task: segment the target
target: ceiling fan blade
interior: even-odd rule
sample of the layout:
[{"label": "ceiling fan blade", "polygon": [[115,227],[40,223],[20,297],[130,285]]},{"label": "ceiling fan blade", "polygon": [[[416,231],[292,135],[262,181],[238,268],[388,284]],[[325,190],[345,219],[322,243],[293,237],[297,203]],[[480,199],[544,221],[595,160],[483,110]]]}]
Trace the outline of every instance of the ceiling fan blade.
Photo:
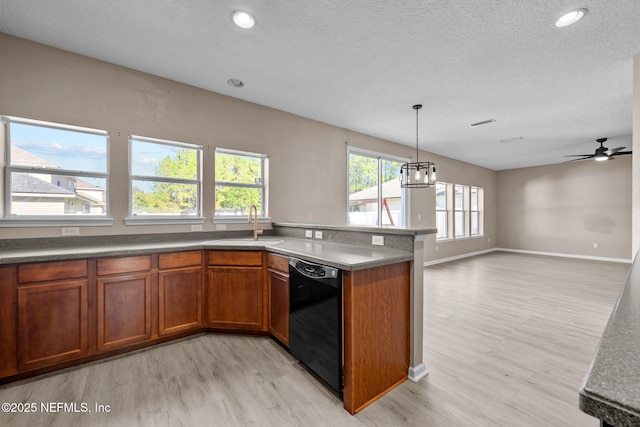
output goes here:
[{"label": "ceiling fan blade", "polygon": [[[594,155],[588,155],[588,156],[576,159],[574,159],[563,162],[564,163],[574,162],[579,161],[592,159],[596,156]],[[568,157],[570,156],[566,156],[564,157]]]},{"label": "ceiling fan blade", "polygon": [[632,151],[619,151],[613,154],[611,155],[614,156],[625,155],[632,154]]},{"label": "ceiling fan blade", "polygon": [[596,155],[590,154],[582,154],[578,155],[566,155],[563,157],[593,157]]},{"label": "ceiling fan blade", "polygon": [[616,147],[618,148],[609,149],[604,153],[609,156],[610,156],[627,147]]}]

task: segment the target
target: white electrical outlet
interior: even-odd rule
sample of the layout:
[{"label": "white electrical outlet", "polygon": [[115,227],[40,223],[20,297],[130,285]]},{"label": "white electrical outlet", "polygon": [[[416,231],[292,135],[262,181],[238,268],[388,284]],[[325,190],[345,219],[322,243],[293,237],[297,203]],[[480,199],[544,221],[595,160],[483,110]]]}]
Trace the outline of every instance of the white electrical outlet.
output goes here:
[{"label": "white electrical outlet", "polygon": [[491,243],[491,238],[488,238],[488,243]]},{"label": "white electrical outlet", "polygon": [[384,236],[380,236],[374,235],[372,237],[372,245],[378,245],[383,246],[384,244]]},{"label": "white electrical outlet", "polygon": [[323,237],[323,232],[321,231],[315,231],[315,238],[318,239],[322,239]]},{"label": "white electrical outlet", "polygon": [[598,243],[593,243],[593,247],[594,249],[598,249]]},{"label": "white electrical outlet", "polygon": [[421,214],[417,214],[417,219],[420,220],[421,220]]},{"label": "white electrical outlet", "polygon": [[197,231],[202,231],[203,229],[202,224],[192,224],[191,226],[191,230],[192,232]]},{"label": "white electrical outlet", "polygon": [[61,235],[64,236],[76,236],[80,234],[79,227],[63,227],[61,230]]},{"label": "white electrical outlet", "polygon": [[305,237],[308,238],[312,238],[313,236],[313,231],[311,230],[305,230]]},{"label": "white electrical outlet", "polygon": [[220,231],[225,230],[227,229],[227,225],[225,224],[216,224],[215,229],[216,227],[216,230]]},{"label": "white electrical outlet", "polygon": [[437,252],[438,250],[439,252],[439,247],[437,244],[435,248]]}]

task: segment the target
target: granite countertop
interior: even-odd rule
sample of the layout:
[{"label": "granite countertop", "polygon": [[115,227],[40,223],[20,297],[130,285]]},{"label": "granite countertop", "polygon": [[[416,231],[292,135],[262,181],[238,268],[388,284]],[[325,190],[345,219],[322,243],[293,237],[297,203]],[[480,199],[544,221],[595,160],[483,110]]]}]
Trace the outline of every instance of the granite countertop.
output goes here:
[{"label": "granite countertop", "polygon": [[263,237],[256,241],[251,238],[183,241],[177,242],[159,242],[139,244],[101,244],[69,247],[29,248],[12,249],[4,247],[0,252],[0,264],[52,261],[111,256],[126,256],[177,251],[208,249],[245,250],[267,250],[274,253],[301,258],[309,261],[327,265],[345,270],[359,270],[413,260],[413,254],[406,251],[382,247],[361,246],[277,236]]},{"label": "granite countertop", "polygon": [[604,332],[589,371],[579,392],[580,410],[614,426],[640,426],[640,266],[637,257],[624,288],[615,306]]}]

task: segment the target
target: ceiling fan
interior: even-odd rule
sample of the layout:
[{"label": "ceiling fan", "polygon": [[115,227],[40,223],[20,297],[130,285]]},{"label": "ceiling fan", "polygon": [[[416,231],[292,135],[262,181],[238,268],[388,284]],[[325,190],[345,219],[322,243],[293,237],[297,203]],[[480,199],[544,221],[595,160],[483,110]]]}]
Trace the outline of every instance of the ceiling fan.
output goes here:
[{"label": "ceiling fan", "polygon": [[607,140],[607,138],[600,138],[596,140],[601,146],[596,149],[594,154],[568,155],[564,157],[581,157],[581,158],[570,160],[567,162],[579,161],[583,160],[594,159],[597,161],[609,160],[613,160],[614,156],[632,154],[632,151],[620,151],[627,147],[618,147],[613,149],[609,149],[603,145]]}]

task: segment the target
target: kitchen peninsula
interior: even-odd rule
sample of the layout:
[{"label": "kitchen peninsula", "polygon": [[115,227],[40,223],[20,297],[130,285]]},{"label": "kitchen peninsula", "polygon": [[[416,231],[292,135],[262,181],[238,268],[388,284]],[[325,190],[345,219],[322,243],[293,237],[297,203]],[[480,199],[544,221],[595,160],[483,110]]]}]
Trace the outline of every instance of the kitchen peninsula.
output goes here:
[{"label": "kitchen peninsula", "polygon": [[[63,238],[0,241],[0,382],[7,382],[114,355],[205,331],[230,331],[272,335],[286,346],[276,327],[278,302],[271,301],[278,283],[287,284],[287,258],[291,256],[343,269],[344,349],[344,406],[351,414],[358,412],[407,378],[417,380],[426,373],[422,359],[422,249],[424,237],[436,229],[418,230],[323,226],[299,224],[273,224],[273,230],[258,242],[248,237],[248,232],[226,232]],[[384,246],[371,245],[373,235],[383,236]],[[233,293],[233,307],[225,302],[224,291]],[[309,230],[318,238],[304,238]]]}]

